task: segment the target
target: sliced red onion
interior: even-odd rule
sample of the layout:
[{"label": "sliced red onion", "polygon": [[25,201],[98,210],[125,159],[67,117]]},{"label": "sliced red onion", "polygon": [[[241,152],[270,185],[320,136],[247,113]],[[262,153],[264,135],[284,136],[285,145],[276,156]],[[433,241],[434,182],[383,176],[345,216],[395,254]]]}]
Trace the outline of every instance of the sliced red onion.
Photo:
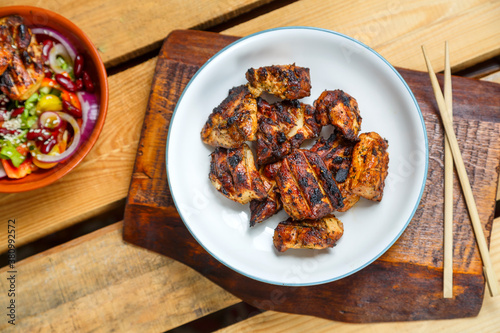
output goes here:
[{"label": "sliced red onion", "polygon": [[52,131],[60,128],[62,124],[62,121],[60,117],[56,112],[50,111],[45,111],[40,115],[39,120],[39,126],[43,128],[46,128]]},{"label": "sliced red onion", "polygon": [[81,136],[80,129],[76,120],[70,115],[63,112],[55,112],[58,116],[70,124],[73,128],[74,133],[73,140],[71,144],[65,151],[60,154],[54,156],[46,154],[36,154],[35,158],[41,162],[50,163],[56,163],[61,162],[73,155],[80,145],[81,141]]},{"label": "sliced red onion", "polygon": [[77,52],[75,47],[71,44],[67,38],[60,33],[50,28],[44,27],[42,28],[33,28],[31,29],[32,33],[42,35],[46,35],[55,39],[61,43],[66,49],[73,62],[74,62]]},{"label": "sliced red onion", "polygon": [[[51,68],[56,74],[60,74],[64,72],[72,72],[73,62],[68,53],[65,47],[61,44],[55,44],[51,49],[49,53],[49,63]],[[62,57],[64,60],[70,67],[65,69],[61,67],[58,63],[57,58],[58,56]]]},{"label": "sliced red onion", "polygon": [[76,93],[81,105],[82,109],[82,117],[83,121],[82,126],[82,141],[86,140],[91,134],[93,130],[98,117],[99,111],[99,105],[97,99],[95,95],[91,93],[81,91]]},{"label": "sliced red onion", "polygon": [[6,173],[1,162],[0,163],[0,179],[6,176]]}]

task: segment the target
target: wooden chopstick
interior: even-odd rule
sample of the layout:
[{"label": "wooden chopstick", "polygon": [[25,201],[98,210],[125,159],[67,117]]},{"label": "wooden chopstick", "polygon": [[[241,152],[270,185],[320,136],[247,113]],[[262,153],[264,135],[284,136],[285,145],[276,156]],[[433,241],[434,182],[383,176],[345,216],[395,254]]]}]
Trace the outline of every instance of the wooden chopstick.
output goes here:
[{"label": "wooden chopstick", "polygon": [[429,75],[432,85],[445,131],[448,139],[459,178],[465,198],[472,224],[479,250],[483,263],[483,269],[487,283],[491,296],[496,296],[499,294],[498,283],[492,266],[486,241],[475,202],[463,160],[454,131],[451,118],[447,111],[443,95],[429,59],[427,58],[424,45],[421,46],[428,70]]},{"label": "wooden chopstick", "polygon": [[[444,170],[444,250],[443,273],[443,298],[453,298],[453,158],[447,136],[445,136],[444,163],[445,163]],[[445,47],[445,61],[444,84],[444,98],[447,111],[451,120],[453,115],[452,106],[452,93],[451,72],[449,58],[449,50],[448,43],[446,40]]]}]

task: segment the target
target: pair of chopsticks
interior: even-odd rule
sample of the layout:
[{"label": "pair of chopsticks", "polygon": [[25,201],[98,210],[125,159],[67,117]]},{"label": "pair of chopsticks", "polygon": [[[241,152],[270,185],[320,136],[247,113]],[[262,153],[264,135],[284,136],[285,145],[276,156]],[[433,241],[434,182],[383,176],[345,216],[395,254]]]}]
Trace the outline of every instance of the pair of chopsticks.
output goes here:
[{"label": "pair of chopsticks", "polygon": [[[448,298],[452,297],[452,289],[453,285],[452,278],[453,271],[452,266],[453,259],[452,248],[452,225],[453,221],[452,214],[452,206],[453,196],[452,192],[453,176],[452,178],[453,165],[450,160],[450,155],[452,156],[457,171],[468,209],[479,250],[483,264],[483,269],[491,297],[499,295],[498,283],[492,266],[486,241],[473,195],[462,157],[454,131],[453,127],[452,108],[452,98],[451,75],[449,57],[448,43],[446,41],[445,48],[445,97],[442,93],[436,76],[433,70],[430,62],[426,55],[425,48],[422,44],[422,50],[425,60],[445,131],[446,135],[445,145],[445,159],[449,161],[444,163],[449,165],[445,168],[445,201],[444,272],[443,297]],[[448,150],[448,158],[446,158],[446,150]]]}]

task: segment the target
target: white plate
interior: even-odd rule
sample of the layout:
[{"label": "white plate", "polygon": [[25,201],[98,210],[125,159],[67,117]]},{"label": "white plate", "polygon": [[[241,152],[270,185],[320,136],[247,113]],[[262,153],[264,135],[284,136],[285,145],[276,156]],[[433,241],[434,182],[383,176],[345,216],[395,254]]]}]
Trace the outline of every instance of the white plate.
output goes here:
[{"label": "white plate", "polygon": [[[314,285],[333,281],[348,276],[368,265],[389,249],[406,228],[418,205],[425,185],[428,161],[428,146],[424,121],[418,105],[407,84],[394,68],[376,52],[358,41],[335,32],[307,27],[292,27],[264,31],[241,39],[223,49],[208,61],[194,76],[182,94],[171,120],[167,145],[167,172],[170,189],[179,213],[188,229],[199,243],[215,258],[232,269],[251,278],[271,284],[295,286]],[[279,221],[285,220],[287,216],[283,211],[253,228],[249,228],[249,207],[230,201],[212,187],[208,178],[211,148],[201,142],[200,131],[212,110],[226,97],[229,89],[245,83],[245,72],[251,67],[291,63],[310,68],[312,87],[311,96],[301,101],[312,104],[324,89],[341,89],[357,99],[362,119],[362,132],[376,131],[389,142],[390,164],[383,199],[379,204],[362,199],[349,212],[335,214],[344,224],[344,234],[334,248],[325,250],[290,250],[279,254],[272,245],[273,231]]]}]

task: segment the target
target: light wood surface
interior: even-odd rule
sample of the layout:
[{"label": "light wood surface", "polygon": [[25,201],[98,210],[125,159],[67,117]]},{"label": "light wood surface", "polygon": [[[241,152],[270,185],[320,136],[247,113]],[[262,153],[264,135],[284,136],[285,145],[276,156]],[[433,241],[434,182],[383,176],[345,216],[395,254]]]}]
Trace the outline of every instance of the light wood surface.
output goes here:
[{"label": "light wood surface", "polygon": [[441,60],[444,53],[442,45],[447,39],[453,47],[452,70],[458,70],[499,54],[500,6],[497,1],[436,1],[432,0],[418,1],[355,1],[343,2],[316,0],[305,0],[297,2],[224,31],[228,34],[242,36],[265,29],[283,26],[305,25],[329,29],[348,35],[365,43],[385,57],[392,65],[417,70],[425,71],[425,64],[421,55],[420,45],[425,44],[430,54],[432,63],[440,64],[434,70],[439,71],[444,70],[444,64]]},{"label": "light wood surface", "polygon": [[[31,277],[18,284],[18,302],[29,306],[20,305],[18,315],[23,318],[15,328],[24,331],[31,331],[41,327],[45,331],[69,332],[75,327],[87,331],[98,330],[102,325],[129,332],[164,331],[239,302],[237,298],[215,285],[190,268],[170,259],[123,242],[121,232],[122,226],[120,222],[22,261],[16,267],[20,277]],[[269,312],[251,318],[230,327],[222,332],[261,332],[310,331],[329,332],[333,330],[344,332],[385,332],[394,330],[439,332],[494,332],[500,325],[500,302],[486,294],[479,317],[464,319],[373,324],[349,324],[325,320],[312,317]],[[491,256],[494,269],[500,272],[500,219],[495,219],[491,239]],[[0,304],[5,304],[9,301],[6,293],[0,293]],[[0,290],[7,290],[7,280],[0,279]],[[0,331],[10,326],[0,320]],[[5,276],[8,269],[4,267],[0,272],[0,276]]]},{"label": "light wood surface", "polygon": [[[16,302],[18,306],[17,315],[21,320],[16,322],[15,331],[20,332],[31,332],[39,330],[44,332],[103,331],[103,327],[112,327],[121,332],[158,332],[173,328],[212,312],[239,302],[236,298],[189,268],[173,260],[125,243],[122,239],[122,223],[117,223],[22,261],[16,265],[18,280]],[[0,320],[0,331],[14,328],[4,320]],[[0,281],[0,290],[8,290],[8,281],[2,277]],[[0,304],[7,304],[10,300],[3,291],[0,295]],[[0,277],[8,275],[6,267],[0,270]]]},{"label": "light wood surface", "polygon": [[200,1],[167,0],[157,1],[115,0],[104,1],[96,0],[77,1],[41,0],[24,0],[20,1],[2,0],[0,6],[13,5],[28,5],[42,7],[61,14],[79,26],[91,39],[101,52],[101,56],[107,67],[116,65],[135,56],[141,55],[161,45],[161,42],[169,32],[175,29],[187,29],[191,28],[202,29],[227,20],[271,0],[234,0]]},{"label": "light wood surface", "polygon": [[[193,270],[177,262],[123,242],[121,236],[122,223],[118,223],[19,262],[18,325],[11,327],[4,320],[0,321],[0,329],[7,331],[99,331],[156,332],[168,330],[238,302],[235,297],[213,284]],[[265,29],[281,26],[306,25],[332,29],[361,40],[379,52],[395,66],[425,71],[419,45],[425,43],[436,71],[442,71],[443,40],[450,42],[453,71],[467,67],[500,54],[500,2],[485,0],[459,1],[339,1],[301,0],[256,16],[222,32],[226,34],[242,36]],[[19,224],[16,245],[20,246],[114,208],[118,201],[126,197],[156,58],[134,64],[131,68],[110,77],[110,105],[106,124],[96,145],[80,166],[55,184],[37,191],[15,194],[0,194],[0,230],[7,230],[7,220],[14,217]],[[230,0],[198,2],[173,0],[155,1],[110,0],[105,2],[65,0],[0,0],[0,6],[15,5],[35,5],[56,11],[83,28],[98,47],[108,68],[159,47],[164,37],[174,29],[191,28],[206,28],[234,17],[268,1]],[[310,317],[267,312],[231,326],[224,331],[258,331],[381,332],[394,331],[417,332],[497,332],[500,325],[500,302],[486,295],[478,318],[379,324],[345,324]],[[490,247],[491,259],[495,271],[500,273],[500,222],[497,218],[494,222]],[[6,267],[0,270],[0,305],[8,302],[6,290]],[[5,232],[0,232],[0,249],[4,253],[7,244]],[[500,71],[482,79],[500,83]]]}]

